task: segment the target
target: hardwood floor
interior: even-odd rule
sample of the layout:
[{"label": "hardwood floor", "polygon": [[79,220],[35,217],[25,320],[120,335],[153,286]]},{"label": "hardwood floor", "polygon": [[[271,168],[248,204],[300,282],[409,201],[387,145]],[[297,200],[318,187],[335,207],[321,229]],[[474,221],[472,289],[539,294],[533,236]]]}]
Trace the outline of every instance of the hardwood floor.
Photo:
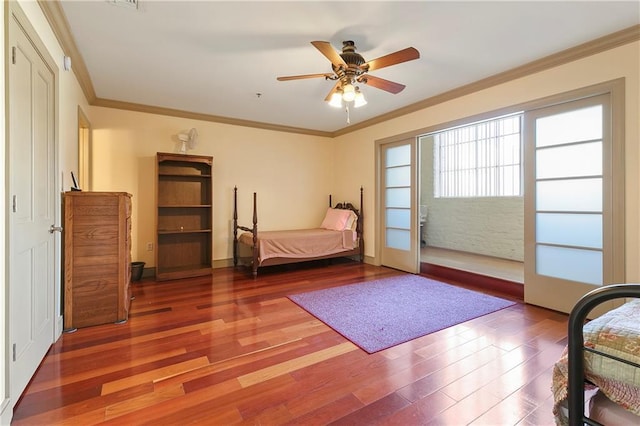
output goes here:
[{"label": "hardwood floor", "polygon": [[399,271],[349,261],[327,265],[275,267],[261,270],[256,281],[243,269],[215,269],[212,276],[158,283],[147,280],[132,284],[134,299],[128,323],[87,327],[62,336],[52,347],[14,411],[14,425],[75,425],[112,424],[116,425],[259,424],[413,425],[418,424],[531,425],[552,424],[551,369],[566,343],[566,315],[522,303],[374,354],[369,355],[286,298],[290,294],[397,275]]}]

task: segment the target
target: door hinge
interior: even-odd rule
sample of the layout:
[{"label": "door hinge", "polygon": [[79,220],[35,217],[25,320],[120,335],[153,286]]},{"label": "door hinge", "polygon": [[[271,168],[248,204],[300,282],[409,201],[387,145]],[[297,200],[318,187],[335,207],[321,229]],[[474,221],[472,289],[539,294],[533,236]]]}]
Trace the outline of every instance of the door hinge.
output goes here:
[{"label": "door hinge", "polygon": [[12,346],[12,357],[14,362],[16,361],[17,357],[16,353],[17,351],[15,342]]},{"label": "door hinge", "polygon": [[14,45],[12,48],[12,64],[16,65],[16,48]]},{"label": "door hinge", "polygon": [[14,195],[12,197],[12,212],[17,212],[17,197],[18,196]]}]

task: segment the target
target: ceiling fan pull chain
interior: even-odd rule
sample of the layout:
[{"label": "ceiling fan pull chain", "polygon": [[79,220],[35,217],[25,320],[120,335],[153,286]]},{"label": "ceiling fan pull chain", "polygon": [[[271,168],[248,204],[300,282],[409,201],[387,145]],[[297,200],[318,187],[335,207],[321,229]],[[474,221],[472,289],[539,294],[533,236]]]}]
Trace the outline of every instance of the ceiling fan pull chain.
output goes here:
[{"label": "ceiling fan pull chain", "polygon": [[345,107],[345,109],[347,116],[347,124],[350,124],[350,113],[348,103]]}]

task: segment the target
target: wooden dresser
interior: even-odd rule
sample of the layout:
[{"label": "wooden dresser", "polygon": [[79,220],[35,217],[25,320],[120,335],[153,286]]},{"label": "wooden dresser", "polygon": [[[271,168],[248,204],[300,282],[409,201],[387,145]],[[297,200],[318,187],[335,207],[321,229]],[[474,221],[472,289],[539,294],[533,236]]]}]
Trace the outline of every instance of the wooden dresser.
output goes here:
[{"label": "wooden dresser", "polygon": [[64,329],[68,331],[77,328],[108,323],[123,322],[127,320],[130,302],[131,228],[131,194],[119,192],[83,192],[73,191],[64,193]]}]

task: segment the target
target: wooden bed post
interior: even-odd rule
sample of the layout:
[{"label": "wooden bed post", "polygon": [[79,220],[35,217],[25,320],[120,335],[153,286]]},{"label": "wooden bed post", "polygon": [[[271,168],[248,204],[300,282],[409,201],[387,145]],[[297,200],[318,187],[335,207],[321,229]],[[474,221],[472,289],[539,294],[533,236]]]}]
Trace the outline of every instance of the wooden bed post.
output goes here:
[{"label": "wooden bed post", "polygon": [[234,266],[237,266],[238,258],[238,252],[237,254],[238,246],[237,231],[238,227],[237,220],[238,222],[237,203],[237,186],[234,186],[234,202],[233,225],[233,236],[234,234],[233,242],[233,258]]},{"label": "wooden bed post", "polygon": [[357,227],[357,231],[359,235],[360,255],[360,262],[362,263],[364,260],[364,239],[362,238],[363,232],[364,221],[364,217],[363,190],[363,186],[361,186],[360,191],[360,217],[358,221]]},{"label": "wooden bed post", "polygon": [[258,240],[257,233],[258,235],[257,224],[257,196],[255,191],[253,194],[253,252],[252,273],[254,278],[258,277],[257,276],[259,251],[258,250]]}]

